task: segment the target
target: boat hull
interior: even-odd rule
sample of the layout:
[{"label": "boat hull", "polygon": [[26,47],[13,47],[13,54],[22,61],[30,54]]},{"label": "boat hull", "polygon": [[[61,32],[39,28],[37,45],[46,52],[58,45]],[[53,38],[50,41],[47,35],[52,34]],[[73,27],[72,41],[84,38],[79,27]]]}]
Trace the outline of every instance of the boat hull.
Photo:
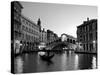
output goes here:
[{"label": "boat hull", "polygon": [[40,57],[44,60],[49,60],[53,58],[54,56],[54,54],[49,56],[45,55],[40,55]]}]

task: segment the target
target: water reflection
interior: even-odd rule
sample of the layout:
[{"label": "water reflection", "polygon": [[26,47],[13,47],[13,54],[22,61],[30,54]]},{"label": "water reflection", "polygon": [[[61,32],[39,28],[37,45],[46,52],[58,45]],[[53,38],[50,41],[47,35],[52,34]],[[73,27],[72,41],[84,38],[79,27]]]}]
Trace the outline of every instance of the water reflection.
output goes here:
[{"label": "water reflection", "polygon": [[61,62],[62,60],[61,64],[61,68],[62,70],[66,70],[67,60],[66,55],[66,51],[63,55],[62,53]]},{"label": "water reflection", "polygon": [[15,62],[15,73],[22,73],[23,71],[23,61],[21,57],[16,57]]},{"label": "water reflection", "polygon": [[64,71],[71,70],[86,69],[93,69],[97,68],[97,59],[95,55],[89,54],[75,54],[74,52],[70,51],[67,51],[63,52],[56,52],[54,57],[50,60],[48,61],[42,60],[38,54],[39,53],[25,54],[23,55],[15,58],[15,64],[14,62],[15,66],[15,73],[22,73],[20,72],[24,73],[28,73],[41,72],[57,71]]},{"label": "water reflection", "polygon": [[96,69],[97,67],[96,58],[97,57],[93,56],[92,63],[92,65],[93,63],[92,68]]},{"label": "water reflection", "polygon": [[75,70],[78,69],[78,63],[79,65],[78,61],[79,63],[78,59],[79,61],[79,57],[76,53],[75,58],[75,65],[74,63],[75,67],[74,68]]}]

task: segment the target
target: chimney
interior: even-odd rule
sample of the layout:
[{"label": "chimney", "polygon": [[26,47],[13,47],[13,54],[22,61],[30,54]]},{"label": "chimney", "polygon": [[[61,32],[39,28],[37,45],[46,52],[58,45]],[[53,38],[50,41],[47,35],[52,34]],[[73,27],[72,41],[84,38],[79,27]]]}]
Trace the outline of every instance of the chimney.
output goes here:
[{"label": "chimney", "polygon": [[89,18],[87,16],[87,21],[89,21]]}]

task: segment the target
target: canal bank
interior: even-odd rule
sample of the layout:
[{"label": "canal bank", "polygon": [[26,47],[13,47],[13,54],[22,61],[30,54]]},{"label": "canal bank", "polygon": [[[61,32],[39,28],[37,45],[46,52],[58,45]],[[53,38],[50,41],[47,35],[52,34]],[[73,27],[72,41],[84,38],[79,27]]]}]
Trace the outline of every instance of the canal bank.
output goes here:
[{"label": "canal bank", "polygon": [[97,55],[97,53],[93,53],[87,52],[76,52],[74,53],[81,54],[92,54]]}]

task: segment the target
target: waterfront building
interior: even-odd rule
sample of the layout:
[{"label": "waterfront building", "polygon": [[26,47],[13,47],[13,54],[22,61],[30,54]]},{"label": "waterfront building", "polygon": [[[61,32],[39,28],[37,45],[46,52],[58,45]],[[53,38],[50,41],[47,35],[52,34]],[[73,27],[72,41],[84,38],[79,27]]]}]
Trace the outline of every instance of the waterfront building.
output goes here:
[{"label": "waterfront building", "polygon": [[[16,41],[19,41],[20,43],[21,37],[21,12],[23,8],[21,4],[17,1],[13,1],[12,3],[11,1],[11,43],[12,51],[15,50],[14,52],[15,54],[16,52],[16,51],[15,47],[16,49],[15,45],[16,47]],[[19,50],[18,51],[19,53]]]},{"label": "waterfront building", "polygon": [[47,43],[49,44],[56,41],[58,38],[57,34],[50,30],[47,30]]},{"label": "waterfront building", "polygon": [[77,41],[80,48],[76,51],[78,52],[82,52],[91,53],[97,53],[97,19],[91,19],[90,21],[88,17],[86,22],[85,20],[83,23],[84,24],[82,24],[78,26],[77,27]]},{"label": "waterfront building", "polygon": [[41,22],[40,17],[37,22],[38,23],[36,23],[23,15],[24,14],[21,14],[23,7],[20,2],[16,1],[15,1],[10,4],[12,5],[11,12],[11,21],[12,19],[11,24],[12,24],[11,27],[11,36],[12,34],[11,39],[12,41],[10,42],[14,42],[15,40],[19,41],[22,45],[20,46],[22,46],[20,50],[22,52],[24,50],[36,50],[33,48],[37,48],[37,47],[40,42],[50,43],[55,42],[58,38],[57,34],[50,30],[45,31],[44,28],[42,31],[41,28]]},{"label": "waterfront building", "polygon": [[43,31],[42,29],[40,33],[41,37],[41,42],[47,43],[47,33],[43,27]]},{"label": "waterfront building", "polygon": [[15,2],[11,2],[11,30],[12,28],[11,33],[12,34],[11,38],[13,41],[16,40],[21,40],[21,19],[20,15],[21,17],[21,12],[23,7],[22,6],[18,1],[13,1]]},{"label": "waterfront building", "polygon": [[58,40],[58,36],[55,32],[54,35],[54,37],[53,41],[56,42]]},{"label": "waterfront building", "polygon": [[[29,46],[27,47],[31,48],[35,47],[33,48],[37,47],[38,43],[39,45],[40,39],[40,23],[39,26],[37,21],[37,24],[33,22],[33,21],[28,18],[24,17],[26,16],[21,15],[21,19],[22,29],[22,42],[25,46],[25,47]],[[25,49],[27,49],[26,47]]]}]

